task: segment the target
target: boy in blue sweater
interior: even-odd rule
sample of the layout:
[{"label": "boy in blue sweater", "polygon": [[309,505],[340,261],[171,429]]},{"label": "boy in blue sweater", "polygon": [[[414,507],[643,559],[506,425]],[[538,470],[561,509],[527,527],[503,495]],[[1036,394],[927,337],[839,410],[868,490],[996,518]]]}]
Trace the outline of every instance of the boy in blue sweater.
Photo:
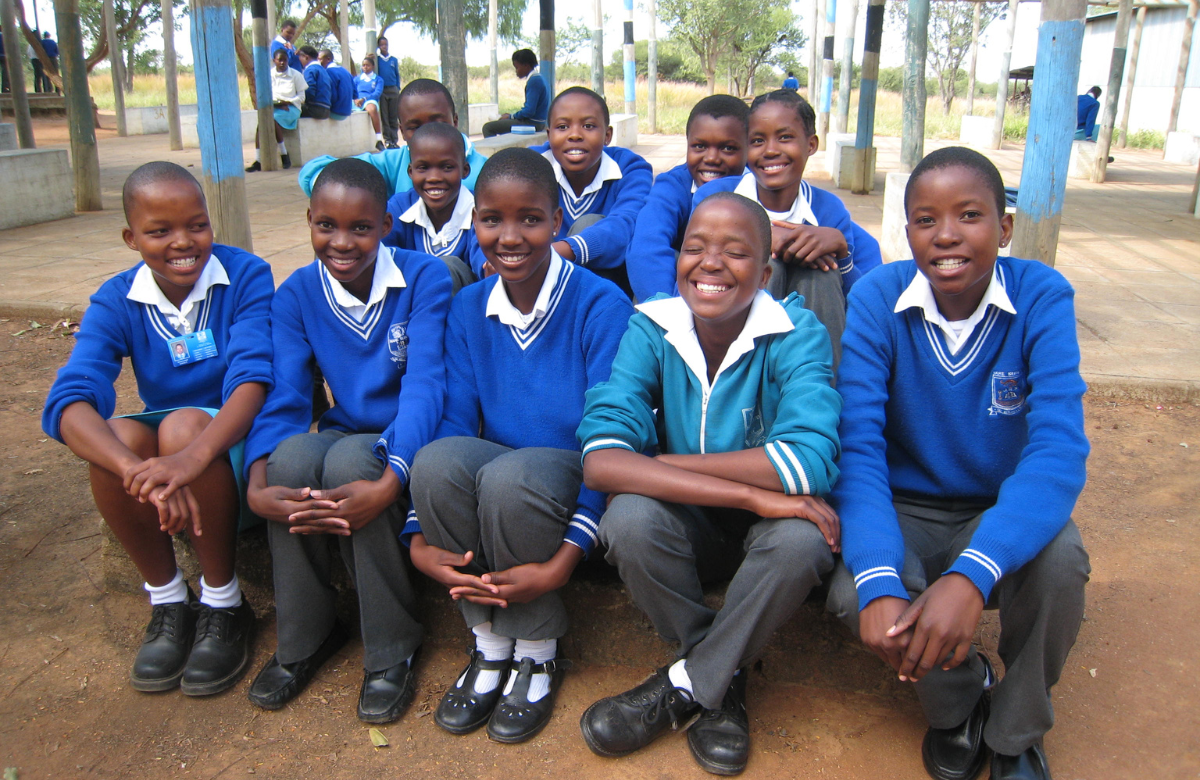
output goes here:
[{"label": "boy in blue sweater", "polygon": [[676,294],[676,261],[692,208],[692,197],[698,188],[711,181],[730,176],[742,177],[747,159],[749,108],[743,100],[729,95],[713,95],[700,100],[692,109],[685,128],[687,145],[686,162],[656,177],[645,204],[637,216],[627,264],[629,279],[636,300],[647,301],[657,293]]},{"label": "boy in blue sweater", "polygon": [[331,113],[332,83],[329,75],[318,60],[318,53],[313,46],[301,46],[297,54],[303,67],[302,74],[308,86],[300,116],[317,119],[328,119]]},{"label": "boy in blue sweater", "polygon": [[377,41],[378,56],[376,60],[377,70],[383,84],[380,100],[380,111],[386,148],[391,149],[398,149],[399,113],[400,78],[398,58],[389,54],[389,40],[381,35]]},{"label": "boy in blue sweater", "polygon": [[[72,354],[50,391],[42,418],[43,429],[89,463],[92,491],[101,514],[145,579],[153,613],[129,678],[135,690],[164,691],[178,686],[188,695],[214,694],[234,685],[247,668],[255,615],[242,595],[233,565],[241,504],[242,441],[272,384],[269,307],[274,289],[269,267],[261,259],[235,248],[215,244],[203,194],[192,174],[174,163],[152,161],[135,170],[124,184],[123,200],[128,226],[122,233],[127,245],[142,256],[142,263],[104,283],[92,298]],[[125,358],[130,358],[145,412],[113,418],[116,396],[113,385]],[[187,532],[202,569],[199,603],[176,565],[171,534]]]},{"label": "boy in blue sweater", "polygon": [[[413,695],[412,659],[422,640],[422,630],[414,615],[414,597],[398,538],[404,515],[403,495],[416,451],[431,439],[441,414],[445,387],[443,337],[451,284],[443,263],[427,255],[380,245],[392,224],[386,209],[386,185],[377,170],[363,161],[349,158],[331,163],[315,187],[308,216],[316,262],[294,272],[279,288],[272,307],[276,383],[247,440],[249,506],[267,522],[275,582],[278,647],[248,690],[251,701],[267,710],[281,708],[304,688],[322,665],[347,641],[347,629],[336,617],[336,592],[330,583],[331,547],[336,542],[358,595],[364,672],[357,717],[372,724],[399,718]],[[314,369],[319,369],[330,386],[336,404],[321,416],[315,433],[310,433]]]},{"label": "boy in blue sweater", "polygon": [[319,53],[319,62],[330,78],[331,86],[330,117],[336,120],[345,120],[353,112],[355,92],[355,85],[354,76],[345,68],[335,64],[332,51],[328,49],[322,49]]},{"label": "boy in blue sweater", "polygon": [[652,167],[639,155],[625,148],[607,146],[612,138],[609,110],[603,98],[591,90],[581,87],[571,87],[560,93],[549,107],[548,144],[532,147],[551,161],[560,188],[564,217],[554,248],[559,255],[617,283],[627,294],[631,294],[625,267],[626,248],[630,243],[636,218],[645,203],[652,181]]},{"label": "boy in blue sweater", "polygon": [[561,675],[556,674],[557,641],[569,627],[565,608],[556,591],[567,582],[576,564],[594,549],[605,496],[585,488],[575,432],[582,416],[585,391],[606,379],[632,309],[616,286],[561,259],[550,246],[562,220],[552,167],[528,149],[501,150],[486,163],[479,182],[475,221],[480,243],[496,274],[456,296],[447,325],[448,399],[436,441],[422,449],[413,468],[413,507],[408,526],[413,564],[451,591],[477,640],[470,663],[440,702],[434,721],[453,734],[465,734],[487,723],[490,738],[512,744],[532,738],[548,722]]},{"label": "boy in blue sweater", "polygon": [[[679,644],[679,659],[628,692],[598,701],[583,714],[581,728],[588,747],[601,756],[619,756],[635,751],[699,713],[687,736],[692,755],[705,770],[734,775],[747,766],[749,739],[745,699],[747,670],[771,636],[832,568],[838,545],[838,518],[822,498],[837,477],[839,397],[831,385],[830,348],[824,328],[793,294],[780,303],[762,290],[769,280],[770,223],[760,206],[742,196],[723,192],[700,204],[689,223],[678,265],[679,298],[660,296],[637,307],[607,381],[588,392],[585,414],[577,434],[583,453],[586,486],[613,495],[598,532],[635,603],[646,612],[661,636]],[[705,604],[702,582],[732,577],[722,608],[715,611]]]},{"label": "boy in blue sweater", "polygon": [[[1041,739],[1054,723],[1048,690],[1057,682],[1080,625],[1090,564],[1070,512],[1084,483],[1088,443],[1083,430],[1082,392],[1071,287],[1059,273],[1039,262],[996,257],[1013,235],[1000,174],[986,157],[959,146],[933,151],[914,169],[905,192],[908,238],[916,260],[889,264],[862,280],[851,295],[838,388],[844,398],[842,475],[833,497],[843,522],[844,562],[833,578],[828,606],[905,680],[913,681],[930,726],[921,751],[929,774],[940,780],[970,780],[980,771],[990,747],[992,779],[1050,778]],[[999,684],[987,659],[971,642],[986,604],[999,605],[1001,627],[999,651],[1007,672]]]},{"label": "boy in blue sweater", "polygon": [[452,294],[456,294],[460,288],[476,281],[484,263],[472,225],[475,200],[471,191],[462,186],[462,180],[472,172],[466,160],[464,138],[457,128],[442,122],[433,122],[423,125],[414,132],[407,147],[411,158],[407,171],[414,189],[395,194],[388,202],[387,209],[393,220],[393,229],[383,241],[391,246],[419,251],[442,258],[452,276]]}]

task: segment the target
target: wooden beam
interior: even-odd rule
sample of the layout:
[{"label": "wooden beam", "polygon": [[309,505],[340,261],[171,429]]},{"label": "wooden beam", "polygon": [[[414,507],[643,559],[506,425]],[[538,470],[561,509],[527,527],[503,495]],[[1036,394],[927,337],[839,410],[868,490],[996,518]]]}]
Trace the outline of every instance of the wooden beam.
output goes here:
[{"label": "wooden beam", "polygon": [[490,54],[489,69],[490,96],[492,104],[499,104],[498,73],[499,69],[498,50],[498,0],[489,0],[488,7],[488,41]]},{"label": "wooden beam", "polygon": [[450,92],[458,112],[460,130],[466,132],[469,128],[469,110],[467,72],[465,57],[466,36],[463,0],[438,0],[438,36],[442,67],[442,75],[443,81]]},{"label": "wooden beam", "polygon": [[[838,95],[838,109],[834,122],[834,131],[839,133],[846,132],[848,125],[852,86],[853,62],[856,26],[859,6],[858,0],[849,0],[849,15],[846,34],[843,38],[842,67],[839,80]],[[860,101],[861,99],[861,84],[860,86]]]},{"label": "wooden beam", "polygon": [[902,129],[900,173],[910,173],[923,157],[923,150],[927,96],[925,79],[926,70],[930,0],[907,0],[907,15],[906,48],[902,97]]},{"label": "wooden beam", "polygon": [[539,70],[547,85],[549,93],[553,97],[556,93],[556,42],[555,19],[555,0],[539,0]]},{"label": "wooden beam", "polygon": [[1132,46],[1129,57],[1130,65],[1125,84],[1119,132],[1118,147],[1126,148],[1127,134],[1131,105],[1133,98],[1133,88],[1135,83],[1139,57],[1142,32],[1146,15],[1146,6],[1142,6],[1138,9]]},{"label": "wooden beam", "polygon": [[1009,0],[1009,5],[1006,21],[1004,47],[1001,59],[1001,68],[997,85],[996,101],[991,145],[992,149],[1000,149],[1004,138],[1004,122],[1007,105],[1012,51],[1015,34],[1019,0]]},{"label": "wooden beam", "polygon": [[818,101],[819,89],[819,49],[820,21],[822,14],[822,0],[811,0],[811,7],[809,25],[808,66],[806,84],[808,101],[815,107]]},{"label": "wooden beam", "polygon": [[657,48],[657,0],[648,0],[649,28],[648,53],[648,121],[651,133],[658,133],[657,116],[657,93],[658,71]]},{"label": "wooden beam", "polygon": [[880,52],[885,10],[884,0],[868,0],[864,41],[864,50],[856,137],[854,150],[856,175],[851,183],[851,191],[857,194],[867,194],[872,191],[874,182],[873,147],[873,136]]},{"label": "wooden beam", "polygon": [[252,19],[252,35],[256,105],[258,116],[258,134],[260,163],[263,170],[272,171],[281,169],[281,161],[275,136],[274,105],[271,77],[270,44],[272,36],[267,17],[267,5],[274,0],[251,0],[250,4]]},{"label": "wooden beam", "polygon": [[1129,25],[1132,14],[1132,0],[1122,0],[1115,27],[1114,44],[1110,65],[1110,70],[1101,124],[1097,139],[1096,163],[1093,169],[1092,181],[1096,183],[1104,183],[1115,122],[1117,107],[1127,53],[1126,45],[1128,40]]},{"label": "wooden beam", "polygon": [[591,25],[591,84],[592,90],[603,96],[604,92],[603,30],[603,13],[602,0],[592,0],[591,5],[592,14]]},{"label": "wooden beam", "polygon": [[123,137],[127,136],[126,116],[124,107],[123,82],[122,76],[123,66],[123,50],[118,46],[118,42],[114,11],[113,0],[103,0],[103,16],[106,32],[116,115],[117,131],[119,136]]},{"label": "wooden beam", "polygon": [[625,19],[623,23],[623,65],[625,114],[636,114],[636,72],[635,49],[633,19],[633,0],[624,0]]},{"label": "wooden beam", "polygon": [[165,84],[166,92],[169,142],[171,151],[179,151],[183,149],[182,142],[178,92],[177,61],[174,38],[173,0],[161,0],[161,11],[163,27]]},{"label": "wooden beam", "polygon": [[1200,0],[1190,0],[1184,26],[1184,31],[1177,71],[1177,76],[1167,132],[1174,132],[1178,130],[1178,122],[1192,45],[1192,41]]},{"label": "wooden beam", "polygon": [[819,149],[826,149],[826,136],[829,129],[829,119],[831,110],[834,68],[834,43],[836,31],[836,14],[837,0],[826,0],[825,19],[822,60],[822,73],[820,103],[817,112],[817,132],[819,140]]},{"label": "wooden beam", "polygon": [[26,87],[23,54],[25,47],[21,32],[16,22],[16,13],[12,0],[0,0],[0,17],[2,17],[4,50],[7,54],[5,63],[10,84],[14,116],[19,144],[22,149],[36,149],[33,132]]},{"label": "wooden beam", "polygon": [[72,168],[74,172],[76,211],[98,211],[102,209],[98,152],[95,134],[95,124],[82,39],[79,0],[54,0],[55,18],[63,79],[63,93],[68,116]]},{"label": "wooden beam", "polygon": [[976,85],[976,70],[978,55],[982,4],[976,3],[973,8],[971,45],[968,72],[968,81],[966,103],[964,114],[968,116],[973,116]]}]

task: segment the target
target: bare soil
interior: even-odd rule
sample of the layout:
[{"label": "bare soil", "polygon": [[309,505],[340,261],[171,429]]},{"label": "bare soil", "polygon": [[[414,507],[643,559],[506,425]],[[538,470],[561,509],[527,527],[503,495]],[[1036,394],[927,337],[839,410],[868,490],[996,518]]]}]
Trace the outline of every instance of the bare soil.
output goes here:
[{"label": "bare soil", "polygon": [[[418,699],[401,721],[381,728],[391,746],[376,749],[354,713],[359,682],[361,646],[349,644],[296,702],[278,713],[261,712],[245,699],[248,678],[226,694],[206,699],[134,692],[126,676],[148,613],[144,595],[104,591],[99,520],[90,497],[84,464],[40,431],[39,418],[46,391],[72,345],[63,328],[0,319],[0,429],[6,446],[0,459],[0,768],[14,768],[19,778],[171,778],[428,776],[433,777],[707,777],[692,763],[681,735],[669,735],[637,755],[614,761],[592,756],[579,737],[577,718],[593,700],[634,685],[668,650],[648,636],[644,621],[581,614],[580,621],[604,626],[573,642],[579,662],[566,678],[552,723],[537,739],[520,747],[490,743],[482,733],[456,738],[440,731],[428,715],[461,666],[465,631],[431,642],[421,664]],[[1055,695],[1058,724],[1047,738],[1047,751],[1059,779],[1200,778],[1200,651],[1200,627],[1194,611],[1200,603],[1200,408],[1089,400],[1090,479],[1075,515],[1093,560],[1086,621]],[[801,611],[750,678],[753,753],[747,777],[924,778],[918,750],[924,728],[914,696],[810,605]],[[255,669],[274,648],[274,627],[268,604],[256,596],[261,615]],[[988,616],[979,639],[995,656],[997,623]],[[120,384],[122,411],[138,408],[128,376]],[[636,614],[611,600],[593,610]]]}]

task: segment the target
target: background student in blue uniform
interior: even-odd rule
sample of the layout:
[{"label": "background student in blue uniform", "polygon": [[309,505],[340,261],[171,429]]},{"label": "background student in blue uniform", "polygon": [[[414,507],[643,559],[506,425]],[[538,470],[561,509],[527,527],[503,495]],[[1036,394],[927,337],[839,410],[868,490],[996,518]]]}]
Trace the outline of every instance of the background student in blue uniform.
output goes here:
[{"label": "background student in blue uniform", "polygon": [[625,267],[626,248],[632,236],[635,219],[644,204],[652,183],[652,167],[639,155],[625,148],[607,146],[612,138],[609,110],[603,98],[585,87],[571,87],[560,93],[550,105],[548,128],[548,143],[534,148],[552,162],[560,189],[564,218],[554,247],[559,255],[615,282],[629,295],[630,289]]},{"label": "background student in blue uniform", "polygon": [[294,41],[297,31],[297,25],[294,20],[286,19],[280,24],[279,33],[272,41],[269,47],[269,55],[274,60],[275,52],[282,49],[287,54],[289,67],[302,72],[304,67],[298,56]]},{"label": "background student in blue uniform", "polygon": [[539,71],[537,57],[531,49],[525,48],[514,52],[511,59],[517,78],[526,80],[524,95],[525,100],[522,108],[511,114],[501,114],[498,119],[484,124],[482,131],[485,138],[510,132],[514,125],[528,125],[539,131],[545,129],[550,101],[549,88]]},{"label": "background student in blue uniform", "polygon": [[[273,129],[281,157],[282,169],[291,168],[290,156],[283,138],[284,129],[294,130],[297,126],[307,85],[303,75],[298,71],[288,66],[288,52],[283,49],[277,49],[272,57],[271,82],[273,106]],[[261,139],[256,133],[255,146],[255,161],[245,169],[246,173],[261,171]],[[263,132],[263,128],[259,127],[257,132]]]},{"label": "background student in blue uniform", "polygon": [[388,149],[398,149],[400,85],[399,62],[397,58],[389,54],[389,40],[381,35],[377,41],[378,55],[376,59],[377,70],[383,82],[383,88],[380,100],[380,111],[382,119],[385,144]]},{"label": "background student in blue uniform", "polygon": [[[1090,564],[1071,514],[1084,482],[1089,447],[1083,428],[1083,392],[1071,286],[1057,271],[1036,261],[996,257],[1013,235],[1001,175],[985,156],[960,146],[933,151],[914,170],[905,191],[908,236],[915,260],[889,264],[860,281],[851,295],[838,388],[846,401],[840,429],[844,449],[834,499],[843,523],[844,562],[832,579],[828,607],[858,633],[865,644],[915,686],[930,726],[921,749],[927,771],[940,780],[975,777],[992,749],[992,780],[1050,778],[1041,738],[1055,722],[1048,692],[1059,678],[1081,623]],[[1007,672],[999,683],[985,655],[971,644],[986,603],[1000,609],[999,651]]]},{"label": "background student in blue uniform", "polygon": [[700,186],[716,179],[743,175],[747,158],[749,108],[743,100],[729,95],[712,95],[701,100],[691,109],[685,131],[687,147],[686,162],[656,177],[645,204],[637,216],[632,240],[628,249],[627,268],[631,287],[637,301],[647,301],[657,293],[676,294],[676,259],[692,209],[692,196]]},{"label": "background student in blue uniform", "polygon": [[318,60],[318,53],[313,46],[302,46],[298,51],[298,56],[303,67],[302,72],[307,85],[304,102],[301,108],[301,116],[316,119],[328,119],[330,115],[330,108],[332,96],[332,85],[330,77]]},{"label": "background student in blue uniform", "polygon": [[355,87],[354,76],[345,68],[335,64],[332,51],[328,49],[322,49],[319,53],[319,62],[329,76],[331,84],[330,117],[336,120],[345,120],[353,111],[354,105]]},{"label": "background student in blue uniform", "polygon": [[[413,695],[412,659],[422,640],[422,629],[413,614],[415,600],[398,537],[404,520],[404,492],[415,453],[430,440],[441,416],[444,392],[443,335],[451,285],[444,265],[434,257],[380,245],[392,222],[386,211],[386,186],[377,170],[352,157],[332,163],[317,184],[310,203],[308,218],[316,261],[294,272],[279,288],[272,307],[276,384],[246,442],[250,507],[267,521],[274,570],[278,647],[249,689],[250,700],[264,709],[278,709],[299,694],[319,669],[348,639],[346,626],[336,617],[336,592],[330,583],[331,547],[336,541],[358,596],[365,673],[358,703],[358,718],[378,724],[398,719]],[[314,367],[322,371],[336,401],[311,432]]]},{"label": "background student in blue uniform", "polygon": [[[135,689],[162,692],[178,686],[188,695],[214,694],[235,684],[249,664],[255,613],[242,595],[234,569],[235,545],[241,511],[241,442],[273,382],[269,309],[274,288],[268,264],[251,254],[215,243],[201,187],[185,169],[166,161],[141,165],[126,180],[122,194],[127,223],[122,236],[143,262],[104,283],[90,301],[71,356],[49,392],[42,420],[43,429],[89,463],[92,491],[101,514],[145,579],[153,611],[129,678]],[[145,412],[113,418],[117,397],[113,383],[129,357]],[[199,603],[176,564],[171,534],[187,532],[202,569]]]},{"label": "background student in blue uniform", "polygon": [[529,740],[545,725],[553,711],[558,639],[569,629],[567,612],[556,590],[567,582],[576,564],[595,548],[597,525],[605,505],[604,496],[581,485],[583,474],[575,432],[582,416],[585,391],[606,378],[632,309],[616,286],[562,259],[550,248],[561,218],[553,169],[542,157],[526,149],[508,149],[489,158],[479,180],[475,230],[495,275],[457,295],[447,325],[448,404],[436,440],[417,454],[412,483],[413,509],[407,526],[414,565],[451,590],[477,640],[469,665],[443,697],[434,720],[450,733],[465,734],[487,723],[489,737],[505,743]]},{"label": "background student in blue uniform", "polygon": [[362,60],[360,72],[354,79],[355,94],[354,99],[355,110],[360,110],[365,112],[370,116],[376,140],[375,147],[377,151],[383,151],[385,147],[381,130],[380,101],[383,90],[383,81],[376,72],[375,59],[373,55],[369,55]]},{"label": "background student in blue uniform", "polygon": [[[679,659],[628,692],[598,701],[583,714],[581,728],[587,745],[600,756],[619,756],[635,751],[699,713],[688,733],[689,748],[700,766],[717,774],[736,774],[746,767],[750,742],[745,700],[747,670],[776,629],[786,621],[832,566],[838,546],[838,518],[822,498],[837,477],[839,397],[832,386],[831,353],[825,329],[794,295],[779,303],[761,289],[769,280],[770,225],[760,206],[742,196],[722,192],[698,206],[689,224],[678,263],[678,297],[660,297],[639,305],[622,342],[609,380],[588,392],[584,418],[578,430],[587,487],[613,495],[598,534],[637,605],[646,612],[659,634],[678,645]],[[722,607],[715,611],[705,603],[702,582],[732,577]]]}]

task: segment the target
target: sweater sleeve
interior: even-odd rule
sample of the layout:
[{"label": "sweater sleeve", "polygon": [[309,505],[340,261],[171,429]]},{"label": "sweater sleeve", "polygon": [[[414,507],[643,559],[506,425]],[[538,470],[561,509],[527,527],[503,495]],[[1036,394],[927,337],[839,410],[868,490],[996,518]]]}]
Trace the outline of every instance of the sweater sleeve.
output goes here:
[{"label": "sweater sleeve", "polygon": [[436,438],[455,436],[477,437],[480,431],[481,417],[479,391],[469,348],[469,328],[466,322],[470,317],[469,307],[480,302],[473,296],[458,295],[452,302],[447,320],[445,341],[446,397],[442,419],[437,430]]},{"label": "sweater sleeve", "polygon": [[848,296],[854,284],[865,274],[882,264],[881,249],[878,241],[857,223],[851,222],[850,227],[854,237],[854,253],[843,261],[839,261],[839,270],[841,274],[844,295]]},{"label": "sweater sleeve", "polygon": [[288,100],[297,108],[301,108],[305,99],[308,83],[306,79],[302,73],[294,69],[289,69],[289,74],[293,80],[294,88],[294,95]]},{"label": "sweater sleeve", "polygon": [[859,286],[849,298],[846,326],[842,341],[843,352],[838,377],[838,389],[844,401],[839,430],[842,449],[839,478],[833,493],[833,502],[841,520],[843,559],[855,578],[860,610],[876,598],[887,596],[909,598],[900,578],[904,559],[904,541],[892,502],[885,435],[887,402],[895,355],[892,323],[878,319],[891,317],[886,296],[868,282],[866,290]]},{"label": "sweater sleeve", "polygon": [[233,318],[227,347],[229,364],[223,380],[222,401],[227,401],[234,390],[241,385],[250,382],[263,383],[269,392],[273,384],[271,328],[270,308],[274,292],[274,285],[269,266],[259,258],[250,255],[245,270],[234,281],[235,289],[230,291],[235,295]]},{"label": "sweater sleeve", "polygon": [[676,268],[678,250],[691,209],[690,175],[683,164],[682,169],[688,180],[684,186],[676,172],[678,168],[660,175],[654,183],[643,207],[637,215],[632,239],[626,252],[626,267],[632,289],[637,300],[645,301],[658,293],[677,295]]},{"label": "sweater sleeve", "polygon": [[538,117],[538,109],[543,99],[544,94],[547,90],[545,82],[539,75],[532,74],[527,78],[524,92],[525,102],[521,109],[512,114],[512,119],[546,122],[546,116]]},{"label": "sweater sleeve", "polygon": [[[439,259],[418,255],[426,260],[410,281],[413,304],[409,313],[407,363],[399,394],[396,419],[382,434],[375,446],[375,454],[386,460],[403,484],[407,485],[412,462],[418,450],[433,439],[435,431],[442,416],[446,385],[444,350],[446,319],[450,301],[451,282],[448,270]],[[414,264],[409,262],[404,266],[411,270]],[[398,255],[406,250],[396,250]]]},{"label": "sweater sleeve", "polygon": [[1015,470],[1002,484],[996,503],[986,511],[968,547],[947,571],[963,574],[976,584],[986,601],[999,578],[1022,567],[1047,546],[1068,522],[1085,481],[1089,446],[1084,430],[1082,397],[1086,387],[1079,373],[1080,354],[1076,333],[1072,290],[1065,285],[1036,299],[1028,316],[1023,350],[1028,372],[1027,423],[1028,439]]},{"label": "sweater sleeve", "polygon": [[655,410],[661,395],[663,338],[656,325],[644,314],[635,313],[630,319],[613,362],[609,379],[590,389],[586,394],[584,415],[576,434],[584,457],[597,449],[621,448],[636,452],[644,452],[658,445]]},{"label": "sweater sleeve", "polygon": [[614,157],[622,167],[622,178],[612,183],[613,191],[608,201],[610,205],[602,220],[565,240],[573,247],[576,263],[595,269],[608,269],[620,267],[625,261],[625,253],[633,234],[634,224],[639,211],[643,208],[651,187],[652,171],[650,164],[640,156],[628,150],[616,148],[610,151],[618,152]]}]

